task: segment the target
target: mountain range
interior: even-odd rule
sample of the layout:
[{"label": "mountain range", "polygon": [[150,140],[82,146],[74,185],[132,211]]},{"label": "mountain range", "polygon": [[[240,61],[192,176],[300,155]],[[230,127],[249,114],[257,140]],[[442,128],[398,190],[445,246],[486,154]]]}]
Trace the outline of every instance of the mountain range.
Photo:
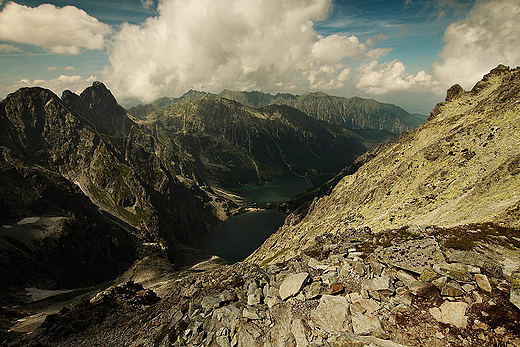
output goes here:
[{"label": "mountain range", "polygon": [[323,92],[307,93],[300,95],[281,93],[274,95],[256,91],[248,92],[224,90],[218,94],[214,94],[191,90],[179,98],[161,98],[150,104],[131,107],[128,112],[134,117],[141,118],[158,108],[186,100],[191,100],[201,98],[213,98],[218,97],[236,101],[246,106],[260,108],[271,105],[285,105],[293,107],[313,118],[324,121],[333,125],[337,125],[350,129],[367,129],[387,131],[397,135],[406,130],[412,130],[424,123],[425,117],[420,115],[414,115],[395,105],[378,102],[372,99],[365,99],[358,97],[349,98],[332,96]]},{"label": "mountain range", "polygon": [[[514,346],[520,344],[520,135],[520,70],[499,65],[468,91],[456,84],[447,91],[446,99],[435,107],[425,124],[365,153],[318,190],[297,198],[302,204],[266,242],[244,261],[227,265],[214,258],[177,272],[166,259],[152,255],[140,258],[107,289],[83,297],[74,304],[48,316],[39,328],[11,343],[20,346],[128,345],[141,346],[355,346],[363,347],[444,346]],[[31,103],[16,103],[13,95],[1,104],[8,132],[2,138],[4,177],[8,177],[21,194],[19,208],[10,212],[21,218],[23,209],[49,201],[49,208],[65,208],[76,211],[81,203],[92,207],[79,190],[69,178],[75,174],[59,161],[71,149],[63,144],[50,153],[45,146],[63,141],[51,131],[51,124],[74,124],[88,122],[46,90],[32,89],[17,92],[40,95]],[[261,122],[273,118],[299,123],[301,114],[285,107],[250,108],[222,98],[200,98],[162,106],[131,126],[128,137],[139,130],[144,135],[151,124],[165,132],[148,134],[149,141],[178,136],[222,138],[231,143],[242,144],[240,137],[230,139],[228,129],[239,126],[238,118],[248,123],[247,129],[260,128]],[[215,108],[217,114],[231,113],[223,129],[202,121],[206,108]],[[166,177],[150,173],[146,165],[162,147],[148,145],[147,160],[137,166],[135,177]],[[102,126],[93,120],[84,124],[84,137],[100,138],[97,147],[124,140],[105,140],[95,128]],[[5,316],[35,319],[27,313],[4,309]],[[110,235],[116,248],[120,239],[114,226]],[[53,200],[53,196],[70,198],[71,206]],[[27,189],[20,185],[18,172],[24,172]],[[52,231],[39,224],[43,238]],[[21,251],[26,248],[19,242],[9,241]],[[122,158],[132,157],[136,150],[128,150]],[[41,110],[57,111],[40,118]],[[134,201],[123,198],[123,207]],[[31,225],[32,219],[15,225]],[[96,84],[91,88],[104,90],[104,86]]]},{"label": "mountain range", "polygon": [[366,137],[344,128],[314,119],[293,107],[274,104],[259,108],[254,108],[223,97],[202,97],[201,93],[190,92],[185,100],[153,107],[139,118],[130,116],[118,103],[110,91],[99,81],[79,94],[64,90],[61,98],[48,90],[40,88],[23,88],[11,94],[0,103],[0,143],[1,157],[0,186],[1,221],[4,226],[0,228],[2,289],[11,299],[25,287],[52,288],[71,288],[97,283],[114,277],[137,259],[153,254],[165,257],[178,267],[204,256],[204,251],[193,249],[226,215],[236,205],[222,189],[231,189],[290,176],[302,176],[312,179],[322,176],[332,176],[369,148],[391,134],[377,131],[377,137],[365,130]]}]

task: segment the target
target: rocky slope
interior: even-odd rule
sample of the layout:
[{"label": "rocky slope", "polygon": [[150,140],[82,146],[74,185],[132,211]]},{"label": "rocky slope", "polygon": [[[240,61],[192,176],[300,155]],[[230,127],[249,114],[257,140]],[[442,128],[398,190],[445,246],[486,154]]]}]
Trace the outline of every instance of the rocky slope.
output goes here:
[{"label": "rocky slope", "polygon": [[219,98],[200,98],[195,100],[185,101],[157,109],[146,117],[147,124],[167,148],[176,148],[176,153],[185,153],[179,159],[185,171],[184,176],[188,177],[193,176],[197,182],[230,188],[234,188],[249,184],[254,184],[295,175],[311,178],[320,175],[332,175],[366,150],[361,138],[352,132],[317,121],[292,108],[285,106],[270,106],[260,109],[254,109],[230,100]]},{"label": "rocky slope", "polygon": [[233,100],[250,107],[261,108],[270,105],[287,105],[295,108],[316,119],[324,121],[330,124],[337,125],[350,129],[365,129],[380,130],[398,134],[406,130],[413,130],[425,121],[399,107],[391,104],[381,103],[371,99],[365,99],[358,97],[347,98],[332,96],[322,92],[308,93],[301,95],[295,95],[284,93],[273,95],[256,91],[244,92],[224,90],[218,94],[213,94],[191,90],[179,98],[162,98],[149,105],[140,105],[129,109],[130,114],[138,118],[142,118],[156,109],[169,103],[175,103],[196,98],[210,98],[219,97]]},{"label": "rocky slope", "polygon": [[520,70],[499,66],[488,74],[470,91],[466,92],[458,85],[449,90],[445,103],[437,104],[426,124],[413,131],[402,134],[398,140],[379,147],[360,161],[368,161],[355,172],[342,178],[329,195],[314,202],[305,216],[292,215],[286,220],[286,224],[249,258],[255,262],[272,257],[274,262],[290,258],[315,237],[324,233],[339,233],[346,228],[368,226],[375,232],[411,225],[433,225],[447,227],[483,222],[490,222],[511,227],[519,227],[520,198],[517,193],[520,188],[519,170],[520,156],[520,136],[518,130],[520,123]]},{"label": "rocky slope", "polygon": [[[340,235],[325,234],[319,237],[295,259],[275,265],[257,265],[238,263],[201,274],[184,274],[180,280],[169,281],[167,295],[160,301],[149,291],[129,281],[100,293],[90,301],[84,300],[47,318],[38,330],[22,339],[18,345],[29,346],[85,346],[94,345],[117,346],[125,345],[140,346],[354,346],[387,347],[410,346],[520,346],[520,314],[510,303],[510,293],[515,293],[506,264],[520,255],[518,247],[512,253],[510,244],[520,235],[517,231],[496,228],[492,225],[473,225],[500,238],[482,239],[482,245],[487,244],[487,251],[459,251],[449,247],[452,230],[432,228],[422,233],[415,230],[405,230],[374,235],[369,228],[346,230]],[[502,258],[502,252],[509,249],[509,254]]]}]

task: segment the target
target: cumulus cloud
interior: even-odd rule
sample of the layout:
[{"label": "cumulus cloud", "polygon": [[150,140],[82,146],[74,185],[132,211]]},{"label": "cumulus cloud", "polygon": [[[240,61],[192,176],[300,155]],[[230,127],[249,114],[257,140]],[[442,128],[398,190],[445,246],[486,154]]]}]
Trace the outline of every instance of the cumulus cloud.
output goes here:
[{"label": "cumulus cloud", "polygon": [[328,18],[332,7],[332,0],[220,0],[161,0],[158,5],[158,16],[149,18],[141,25],[122,24],[118,33],[114,35],[108,48],[110,65],[105,71],[107,85],[118,95],[148,102],[162,95],[180,94],[190,88],[218,91],[224,88],[243,89],[256,89],[269,91],[317,88],[331,88],[343,85],[348,78],[350,72],[349,63],[385,55],[389,50],[373,49],[356,37],[340,35],[319,36],[314,28],[314,22]]},{"label": "cumulus cloud", "polygon": [[432,76],[423,71],[421,71],[414,75],[406,72],[403,62],[396,59],[390,62],[379,64],[377,60],[362,64],[355,70],[358,77],[357,88],[370,94],[377,95],[385,94],[398,91],[413,90],[416,92],[422,89],[430,88],[436,83],[432,81]]},{"label": "cumulus cloud", "polygon": [[445,46],[439,56],[443,61],[433,66],[433,75],[440,83],[444,89],[455,83],[461,84],[464,88],[469,89],[488,72],[499,64],[514,66],[520,65],[520,34],[520,3],[516,0],[492,0],[478,2],[469,13],[466,18],[448,26],[444,35]]},{"label": "cumulus cloud", "polygon": [[57,70],[57,67],[53,66],[49,66],[48,68],[47,66],[47,71],[49,72]]},{"label": "cumulus cloud", "polygon": [[18,53],[22,52],[22,50],[15,46],[10,44],[0,44],[0,52],[5,53]]},{"label": "cumulus cloud", "polygon": [[104,37],[111,32],[111,27],[90,16],[84,11],[72,6],[67,6],[60,8],[50,4],[43,4],[34,8],[29,7],[12,2],[8,2],[0,13],[0,40],[4,41],[35,45],[43,48],[48,52],[67,55],[78,55],[82,49],[99,50],[104,49]]},{"label": "cumulus cloud", "polygon": [[62,75],[57,78],[48,80],[38,79],[31,81],[28,79],[22,79],[18,81],[12,86],[11,90],[15,90],[24,87],[31,87],[36,86],[52,90],[55,93],[59,95],[65,90],[70,90],[78,94],[98,79],[92,75],[86,79],[81,76],[77,75],[72,76]]},{"label": "cumulus cloud", "polygon": [[68,66],[61,69],[63,71],[72,71],[76,70],[76,68],[72,66]]}]

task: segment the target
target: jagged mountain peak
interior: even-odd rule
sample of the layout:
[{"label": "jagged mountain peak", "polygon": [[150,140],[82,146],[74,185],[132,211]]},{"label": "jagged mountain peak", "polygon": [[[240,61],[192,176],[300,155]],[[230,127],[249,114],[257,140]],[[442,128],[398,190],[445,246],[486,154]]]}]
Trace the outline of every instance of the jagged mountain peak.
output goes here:
[{"label": "jagged mountain peak", "polygon": [[97,130],[108,135],[120,137],[128,135],[131,128],[134,124],[128,117],[125,109],[120,106],[110,90],[108,90],[104,84],[96,80],[91,86],[85,89],[79,96],[67,90],[63,92],[62,99],[66,104],[89,121]]}]

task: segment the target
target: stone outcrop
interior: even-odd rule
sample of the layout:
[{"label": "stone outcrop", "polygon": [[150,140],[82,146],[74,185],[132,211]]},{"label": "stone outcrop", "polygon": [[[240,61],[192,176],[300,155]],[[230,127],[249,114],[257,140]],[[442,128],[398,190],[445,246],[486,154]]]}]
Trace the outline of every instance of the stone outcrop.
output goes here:
[{"label": "stone outcrop", "polygon": [[[475,276],[469,281],[461,281],[441,274],[439,264],[432,260],[430,276],[420,279],[416,272],[379,261],[379,255],[399,246],[409,248],[412,244],[420,250],[430,246],[440,251],[438,259],[445,267],[456,263],[445,262],[451,249],[440,246],[436,236],[412,238],[401,238],[394,234],[390,245],[374,252],[374,242],[389,237],[392,233],[375,235],[360,242],[358,235],[367,234],[364,230],[346,232],[338,237],[342,240],[339,245],[336,238],[320,238],[299,257],[280,264],[260,266],[244,263],[223,266],[216,270],[200,274],[192,274],[171,283],[169,293],[161,300],[150,306],[138,306],[124,312],[125,305],[115,307],[100,321],[93,322],[85,317],[79,324],[83,329],[70,335],[63,331],[59,339],[51,333],[55,327],[64,326],[67,315],[59,315],[48,320],[35,334],[49,345],[72,345],[77,341],[90,345],[102,344],[109,346],[123,345],[131,341],[142,346],[297,346],[415,346],[424,345],[447,346],[492,346],[504,343],[514,346],[520,342],[518,327],[520,314],[510,303],[510,286],[513,294],[518,286],[511,283],[510,278],[486,276],[493,291],[480,288],[481,276]],[[112,289],[91,300],[91,305],[112,301],[103,298],[117,290]],[[340,285],[342,289],[331,294],[328,288]],[[31,345],[31,338],[27,337],[19,343]],[[124,302],[136,302],[130,294]]]}]

